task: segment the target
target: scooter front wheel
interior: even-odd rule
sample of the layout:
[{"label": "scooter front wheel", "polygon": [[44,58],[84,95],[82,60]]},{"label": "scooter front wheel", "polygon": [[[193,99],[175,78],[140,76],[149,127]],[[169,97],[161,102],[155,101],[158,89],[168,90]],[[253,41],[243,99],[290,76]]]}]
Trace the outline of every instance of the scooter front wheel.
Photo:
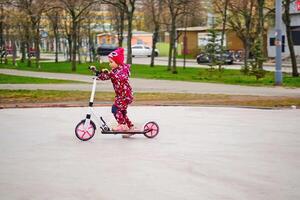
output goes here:
[{"label": "scooter front wheel", "polygon": [[84,127],[85,121],[85,119],[80,122],[79,122],[75,128],[75,134],[78,139],[84,141],[86,141],[90,139],[94,136],[96,128],[96,127],[93,121],[91,120],[90,119],[90,124],[88,124],[86,131]]},{"label": "scooter front wheel", "polygon": [[159,127],[157,123],[152,121],[147,123],[144,126],[144,133],[145,131],[144,135],[148,138],[153,138],[157,136],[159,132]]}]

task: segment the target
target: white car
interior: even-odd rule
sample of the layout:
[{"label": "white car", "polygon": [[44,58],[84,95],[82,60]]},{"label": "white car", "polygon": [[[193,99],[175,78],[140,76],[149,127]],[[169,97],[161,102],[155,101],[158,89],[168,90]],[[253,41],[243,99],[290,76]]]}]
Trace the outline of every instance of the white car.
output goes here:
[{"label": "white car", "polygon": [[[137,56],[146,56],[150,57],[152,52],[152,48],[148,46],[144,45],[140,44],[142,45],[133,45],[132,48],[132,57]],[[156,58],[159,54],[159,52],[156,48],[155,50],[155,56]]]}]

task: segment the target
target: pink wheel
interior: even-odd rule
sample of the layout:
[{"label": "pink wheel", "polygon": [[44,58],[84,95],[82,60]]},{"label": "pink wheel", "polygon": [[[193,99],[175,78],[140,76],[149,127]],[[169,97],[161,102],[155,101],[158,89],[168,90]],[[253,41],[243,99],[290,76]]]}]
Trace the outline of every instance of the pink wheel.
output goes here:
[{"label": "pink wheel", "polygon": [[152,121],[153,122],[149,122],[144,125],[144,133],[145,131],[144,135],[148,138],[153,138],[158,135],[159,131],[159,127],[157,123]]},{"label": "pink wheel", "polygon": [[79,140],[86,141],[90,139],[94,136],[96,128],[96,127],[93,121],[90,121],[90,123],[87,128],[88,129],[84,130],[84,126],[85,120],[82,120],[82,121],[78,123],[75,129],[75,134]]}]

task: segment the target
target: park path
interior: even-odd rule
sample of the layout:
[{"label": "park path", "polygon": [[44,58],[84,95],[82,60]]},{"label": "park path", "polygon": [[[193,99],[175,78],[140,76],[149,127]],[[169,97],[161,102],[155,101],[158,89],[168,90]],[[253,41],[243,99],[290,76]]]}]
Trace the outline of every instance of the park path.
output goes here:
[{"label": "park path", "polygon": [[[131,78],[131,83],[135,92],[158,92],[181,93],[210,94],[246,95],[269,96],[277,96],[300,97],[300,88],[268,87],[260,87],[248,86],[232,85],[212,83],[205,83],[193,82],[179,81],[161,80],[147,79]],[[86,83],[70,84],[0,84],[0,89],[10,89],[15,90],[19,89],[34,90],[40,89],[45,90],[68,90],[91,91],[91,85],[87,83],[92,83],[92,76],[84,75],[60,73],[37,72],[8,69],[0,69],[0,74],[6,74],[24,76],[55,79],[70,80],[86,82]],[[99,81],[97,87],[97,91],[112,91],[112,86],[110,81]]]}]

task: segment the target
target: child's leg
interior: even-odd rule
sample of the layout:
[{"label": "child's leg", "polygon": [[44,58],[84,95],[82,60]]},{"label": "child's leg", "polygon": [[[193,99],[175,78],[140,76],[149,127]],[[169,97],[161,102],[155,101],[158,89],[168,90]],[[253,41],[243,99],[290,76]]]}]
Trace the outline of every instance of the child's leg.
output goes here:
[{"label": "child's leg", "polygon": [[118,124],[128,124],[126,125],[130,128],[134,126],[132,122],[130,120],[127,115],[127,105],[123,106],[125,105],[123,104],[122,108],[118,108],[117,106],[113,105],[112,108],[112,113],[113,113],[116,120],[117,120]]},{"label": "child's leg", "polygon": [[127,115],[127,110],[123,110],[122,113],[123,111],[123,115],[125,119],[125,121],[128,127],[130,128],[134,126],[132,122],[130,120]]},{"label": "child's leg", "polygon": [[113,113],[115,118],[119,125],[120,124],[126,124],[126,121],[124,116],[122,110],[115,105],[113,105],[112,108],[112,113]]}]

